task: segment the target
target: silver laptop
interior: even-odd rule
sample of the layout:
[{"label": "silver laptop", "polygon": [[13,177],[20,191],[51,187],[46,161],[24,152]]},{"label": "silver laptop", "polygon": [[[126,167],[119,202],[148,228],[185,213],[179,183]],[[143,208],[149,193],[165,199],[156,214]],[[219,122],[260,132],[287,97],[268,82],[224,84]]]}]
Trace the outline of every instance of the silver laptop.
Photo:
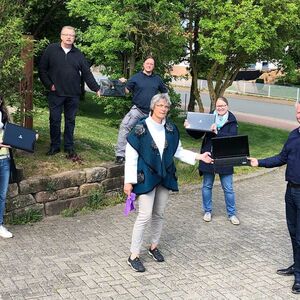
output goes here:
[{"label": "silver laptop", "polygon": [[35,131],[15,124],[9,123],[8,122],[5,126],[3,138],[3,144],[8,145],[12,146],[11,147],[19,149],[30,152],[34,152],[34,148],[36,140],[36,133]]},{"label": "silver laptop", "polygon": [[187,122],[189,123],[189,127],[188,127],[185,129],[200,131],[204,131],[208,132],[211,131],[211,127],[215,122],[215,115],[207,113],[189,112],[187,112]]}]

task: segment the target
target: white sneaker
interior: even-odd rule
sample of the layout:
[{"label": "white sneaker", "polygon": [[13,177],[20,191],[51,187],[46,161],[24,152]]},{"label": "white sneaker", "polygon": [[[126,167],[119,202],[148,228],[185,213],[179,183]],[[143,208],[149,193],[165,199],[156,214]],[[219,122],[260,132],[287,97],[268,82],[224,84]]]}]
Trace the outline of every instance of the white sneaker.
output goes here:
[{"label": "white sneaker", "polygon": [[0,237],[5,238],[12,238],[13,236],[13,234],[6,229],[3,225],[0,225]]},{"label": "white sneaker", "polygon": [[239,219],[234,215],[229,218],[230,222],[234,225],[239,225],[240,223]]},{"label": "white sneaker", "polygon": [[210,222],[212,218],[211,215],[211,213],[210,212],[206,212],[203,217],[203,220],[206,222]]}]

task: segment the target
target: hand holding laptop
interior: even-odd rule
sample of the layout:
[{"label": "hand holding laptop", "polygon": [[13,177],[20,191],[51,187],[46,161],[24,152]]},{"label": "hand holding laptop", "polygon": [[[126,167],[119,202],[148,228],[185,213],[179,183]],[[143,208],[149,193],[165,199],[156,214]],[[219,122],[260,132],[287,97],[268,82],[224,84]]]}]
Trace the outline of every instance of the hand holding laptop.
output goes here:
[{"label": "hand holding laptop", "polygon": [[196,158],[196,160],[200,160],[206,163],[212,163],[213,161],[211,157],[211,153],[210,152],[206,152],[201,154],[199,153],[197,153]]},{"label": "hand holding laptop", "polygon": [[2,144],[0,141],[0,148],[3,148],[1,147],[6,148],[11,148],[11,146],[10,145]]},{"label": "hand holding laptop", "polygon": [[246,158],[250,161],[250,165],[253,167],[258,167],[258,162],[257,158],[249,157]]},{"label": "hand holding laptop", "polygon": [[216,135],[217,133],[217,127],[216,123],[213,123],[211,126],[211,131],[215,133]]}]

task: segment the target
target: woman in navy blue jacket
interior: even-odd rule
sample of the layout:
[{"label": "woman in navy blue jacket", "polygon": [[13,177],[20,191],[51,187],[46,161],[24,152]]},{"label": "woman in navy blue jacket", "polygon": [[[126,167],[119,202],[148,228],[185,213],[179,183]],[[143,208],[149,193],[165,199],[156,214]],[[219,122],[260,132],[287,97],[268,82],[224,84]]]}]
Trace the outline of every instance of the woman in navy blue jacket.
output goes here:
[{"label": "woman in navy blue jacket", "polygon": [[[200,160],[199,167],[199,172],[203,177],[202,195],[204,214],[203,221],[209,222],[211,221],[212,209],[212,190],[215,177],[215,174],[219,174],[221,183],[224,193],[227,213],[228,217],[232,224],[239,226],[240,222],[236,215],[235,198],[235,194],[233,188],[233,167],[229,166],[219,166],[217,167],[212,164],[208,164]],[[203,140],[201,148],[201,154],[208,151],[211,152],[212,145],[211,140],[213,137],[232,136],[238,134],[238,124],[235,117],[228,109],[228,100],[224,97],[219,97],[216,102],[216,110],[213,112],[216,116],[216,122],[212,127],[212,132],[207,132],[207,133],[196,131],[192,131],[187,129],[187,133],[191,136],[197,139],[203,137]],[[185,123],[185,127],[187,127],[188,123]]]}]

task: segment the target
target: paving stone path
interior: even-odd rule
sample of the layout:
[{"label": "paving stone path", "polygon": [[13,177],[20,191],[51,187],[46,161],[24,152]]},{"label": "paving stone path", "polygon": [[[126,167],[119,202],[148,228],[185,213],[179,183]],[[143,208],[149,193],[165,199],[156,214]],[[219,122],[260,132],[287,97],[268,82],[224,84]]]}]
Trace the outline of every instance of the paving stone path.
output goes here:
[{"label": "paving stone path", "polygon": [[122,215],[123,204],[86,215],[72,218],[51,217],[33,225],[9,226],[16,237],[9,240],[0,239],[0,300],[21,299],[80,299],[261,299],[300,299],[291,293],[293,278],[278,276],[275,272],[278,267],[288,266],[291,262],[291,247],[285,221],[284,204],[284,167],[262,175],[241,179],[235,182],[238,213],[241,220],[241,226],[234,226],[226,219],[223,193],[219,185],[214,188],[214,208],[212,223],[205,223],[202,219],[200,200],[200,188],[196,186],[182,188],[180,192],[172,194],[166,212],[166,222],[162,236],[160,248],[167,260],[163,263],[155,263],[146,253],[147,242],[141,256],[147,269],[145,273],[134,273],[126,263],[132,228],[136,214],[132,213],[128,218]]}]

